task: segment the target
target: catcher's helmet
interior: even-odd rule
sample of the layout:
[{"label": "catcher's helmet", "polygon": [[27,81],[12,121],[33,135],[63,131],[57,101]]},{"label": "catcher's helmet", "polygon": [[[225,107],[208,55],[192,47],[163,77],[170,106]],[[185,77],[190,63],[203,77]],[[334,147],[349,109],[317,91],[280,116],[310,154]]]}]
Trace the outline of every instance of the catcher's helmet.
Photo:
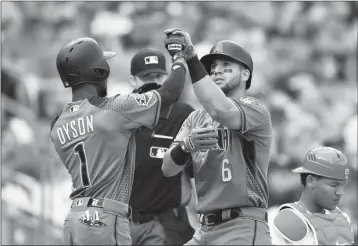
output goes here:
[{"label": "catcher's helmet", "polygon": [[103,52],[103,51],[95,40],[91,38],[86,37],[74,40],[61,49],[57,57],[56,64],[58,72],[65,87],[70,87],[84,83],[101,83],[107,80],[110,73],[110,68],[106,60],[107,59],[115,56],[116,52]]},{"label": "catcher's helmet", "polygon": [[346,157],[340,151],[330,147],[319,147],[309,150],[305,157],[304,161],[303,166],[297,168],[292,171],[298,173],[306,173],[313,174],[324,177],[342,180],[348,179],[349,171],[348,162]]},{"label": "catcher's helmet", "polygon": [[250,76],[246,84],[246,89],[250,89],[253,70],[253,61],[250,53],[241,46],[233,41],[228,40],[224,40],[217,43],[211,48],[210,53],[202,57],[200,60],[203,65],[208,73],[210,74],[211,64],[213,60],[220,58],[226,58],[232,59],[246,66],[250,71]]}]

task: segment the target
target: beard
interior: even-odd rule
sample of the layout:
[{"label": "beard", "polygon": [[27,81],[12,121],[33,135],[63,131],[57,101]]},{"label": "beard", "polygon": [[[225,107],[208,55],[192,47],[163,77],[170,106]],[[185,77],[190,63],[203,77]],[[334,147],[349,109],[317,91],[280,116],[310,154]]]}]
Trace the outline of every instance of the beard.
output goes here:
[{"label": "beard", "polygon": [[228,80],[226,78],[225,80],[220,82],[215,84],[220,87],[220,88],[225,94],[229,93],[229,92],[237,87],[241,84],[239,76],[236,76]]}]

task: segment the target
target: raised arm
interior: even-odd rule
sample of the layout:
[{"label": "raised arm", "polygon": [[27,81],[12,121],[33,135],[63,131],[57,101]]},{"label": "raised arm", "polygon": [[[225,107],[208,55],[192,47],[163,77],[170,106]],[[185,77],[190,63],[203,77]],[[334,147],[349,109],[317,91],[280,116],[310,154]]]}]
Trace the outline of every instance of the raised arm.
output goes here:
[{"label": "raised arm", "polygon": [[199,60],[197,56],[195,56],[187,61],[188,68],[190,76],[192,81],[195,94],[199,101],[203,107],[210,115],[214,120],[226,126],[231,129],[237,130],[241,129],[242,123],[241,115],[239,109],[231,99],[227,97],[224,93],[213,81],[207,73],[205,69]]},{"label": "raised arm", "polygon": [[[222,90],[214,83],[207,73],[204,67],[199,60],[195,51],[189,34],[179,29],[174,28],[164,32],[170,37],[166,39],[166,47],[173,55],[174,59],[177,59],[174,57],[184,57],[187,62],[189,72],[193,84],[193,88],[196,96],[203,107],[212,117],[216,121],[228,127],[228,128],[237,130],[241,129],[242,122],[242,118],[240,114],[240,110],[231,99],[226,97]],[[182,50],[178,52],[176,49],[170,49],[171,45],[179,43]]]},{"label": "raised arm", "polygon": [[159,89],[156,90],[159,94],[161,98],[161,107],[164,108],[172,104],[178,100],[180,95],[183,90],[185,82],[186,69],[184,65],[184,59],[177,60],[177,61],[172,64],[171,72],[169,76]]}]

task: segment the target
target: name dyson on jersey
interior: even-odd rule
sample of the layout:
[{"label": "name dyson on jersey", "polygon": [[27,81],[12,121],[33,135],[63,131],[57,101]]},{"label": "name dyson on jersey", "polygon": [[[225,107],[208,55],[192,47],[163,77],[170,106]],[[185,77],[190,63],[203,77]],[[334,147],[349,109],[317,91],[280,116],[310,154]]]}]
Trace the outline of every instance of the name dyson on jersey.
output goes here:
[{"label": "name dyson on jersey", "polygon": [[59,138],[61,145],[63,145],[68,142],[70,141],[86,134],[93,133],[95,132],[93,122],[93,116],[91,113],[91,115],[83,117],[78,118],[67,123],[57,128],[57,134]]}]

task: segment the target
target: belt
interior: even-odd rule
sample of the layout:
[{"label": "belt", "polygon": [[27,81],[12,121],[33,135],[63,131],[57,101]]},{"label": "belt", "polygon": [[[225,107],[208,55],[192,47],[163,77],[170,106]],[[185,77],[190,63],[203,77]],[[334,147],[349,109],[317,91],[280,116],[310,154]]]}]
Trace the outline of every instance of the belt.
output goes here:
[{"label": "belt", "polygon": [[92,207],[103,208],[103,211],[109,213],[117,215],[120,215],[129,218],[131,214],[131,207],[128,205],[124,203],[109,199],[103,198],[82,197],[80,198],[74,198],[71,206],[71,210],[83,210],[87,208],[88,207]]},{"label": "belt", "polygon": [[216,211],[211,213],[204,214],[200,214],[200,223],[204,225],[208,225],[208,226],[217,224],[226,221],[240,217],[245,218],[250,218],[256,220],[262,221],[267,223],[268,217],[266,209],[253,207],[243,207],[239,208],[235,208],[223,210]]},{"label": "belt", "polygon": [[161,214],[168,211],[172,210],[173,214],[174,212],[175,217],[182,217],[182,209],[181,207],[177,207],[175,208],[163,211],[156,213],[150,213],[136,212],[132,212],[131,221],[136,224],[140,224],[148,222],[154,220]]},{"label": "belt", "polygon": [[155,214],[146,213],[142,213],[134,212],[132,214],[131,221],[135,223],[140,224],[148,222],[154,220],[156,216]]}]

